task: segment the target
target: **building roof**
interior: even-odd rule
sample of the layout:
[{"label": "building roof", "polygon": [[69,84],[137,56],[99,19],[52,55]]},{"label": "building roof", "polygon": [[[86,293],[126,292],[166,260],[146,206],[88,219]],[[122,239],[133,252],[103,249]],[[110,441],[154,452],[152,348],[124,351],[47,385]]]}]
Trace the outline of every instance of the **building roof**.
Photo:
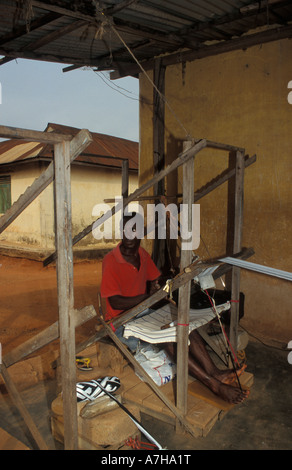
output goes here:
[{"label": "building roof", "polygon": [[[76,159],[76,163],[113,168],[121,168],[123,160],[129,160],[129,170],[138,170],[138,162],[139,144],[136,142],[103,134],[91,132],[93,142],[86,148],[85,152],[80,154]],[[6,141],[0,142],[0,168],[5,164],[12,164],[27,162],[34,160],[51,160],[53,157],[53,146],[42,143],[12,139]],[[45,131],[48,132],[54,132],[76,136],[80,129],[53,123],[49,123]]]},{"label": "building roof", "polygon": [[[100,2],[88,0],[24,0],[20,1],[0,0],[0,55],[4,56],[0,61],[0,65],[16,58],[24,58],[70,64],[67,70],[77,67],[89,66],[99,70],[113,70],[112,78],[125,75],[136,76],[141,70],[137,62],[143,65],[144,70],[152,69],[154,58],[162,56],[166,65],[197,59],[208,55],[215,54],[292,36],[292,0],[166,0],[104,0]],[[249,33],[257,28],[263,29],[255,35]]]}]

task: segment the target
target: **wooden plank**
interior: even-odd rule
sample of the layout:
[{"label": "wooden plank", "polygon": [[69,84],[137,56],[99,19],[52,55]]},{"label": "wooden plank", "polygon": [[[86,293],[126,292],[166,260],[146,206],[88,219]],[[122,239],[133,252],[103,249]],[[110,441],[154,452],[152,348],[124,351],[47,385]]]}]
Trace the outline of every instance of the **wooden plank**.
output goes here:
[{"label": "wooden plank", "polygon": [[[187,412],[187,392],[188,370],[188,348],[189,326],[190,295],[191,291],[191,281],[187,281],[179,290],[178,316],[177,333],[177,407],[184,416]],[[192,207],[194,195],[194,158],[190,158],[183,166],[183,204],[188,208],[188,231],[192,233]],[[180,271],[183,272],[186,267],[191,264],[192,258],[192,249],[182,249],[182,239],[181,241],[181,256]],[[184,143],[184,150],[190,149],[193,141],[188,141]]]},{"label": "wooden plank", "polygon": [[[2,233],[18,216],[54,179],[54,162],[51,162],[47,168],[19,198],[5,213],[0,219],[0,233]],[[88,130],[83,129],[70,141],[70,162],[72,162],[92,141],[92,137]]]},{"label": "wooden plank", "polygon": [[[23,52],[27,51],[29,52],[34,51],[60,38],[65,35],[69,34],[70,32],[75,31],[81,27],[86,25],[86,22],[82,20],[77,20],[77,21],[62,27],[45,35],[45,36],[38,39],[27,44],[19,49],[19,52]],[[8,55],[3,59],[1,61],[1,65],[10,61],[14,60],[14,57],[9,57]]]},{"label": "wooden plank", "polygon": [[189,394],[189,402],[196,398],[196,404],[189,409],[188,410],[188,416],[190,421],[196,430],[197,429],[202,437],[206,436],[216,423],[219,419],[220,414],[222,411],[208,403],[204,401]]},{"label": "wooden plank", "polygon": [[43,16],[32,20],[29,26],[29,30],[28,32],[27,24],[17,25],[14,26],[13,30],[8,32],[1,37],[0,41],[0,45],[4,45],[6,43],[28,35],[32,32],[44,26],[46,26],[60,18],[60,14],[53,13],[49,13]]},{"label": "wooden plank", "polygon": [[207,147],[209,148],[213,148],[221,150],[229,151],[229,152],[233,151],[237,152],[236,151],[244,152],[244,149],[240,147],[228,144],[220,143],[208,140],[207,141]]},{"label": "wooden plank", "polygon": [[148,398],[149,396],[152,400],[153,394],[153,392],[145,382],[141,382],[141,380],[137,377],[138,381],[139,381],[135,386],[131,388],[126,390],[123,394],[123,398],[130,401],[134,402],[139,405],[143,404],[144,400]]},{"label": "wooden plank", "polygon": [[[165,128],[164,124],[165,116],[165,109],[163,96],[165,92],[165,67],[162,67],[162,58],[155,59],[154,72],[154,82],[155,86],[153,89],[153,104],[154,102],[153,111],[153,159],[154,173],[157,174],[164,168],[165,163],[164,148]],[[154,185],[154,195],[164,194],[164,180],[162,179]]]},{"label": "wooden plank", "polygon": [[[235,186],[234,232],[233,248],[233,252],[237,253],[241,251],[242,241],[243,214],[244,196],[244,150],[236,152],[236,163]],[[231,304],[230,338],[230,342],[235,352],[237,348],[238,334],[239,312],[240,282],[240,268],[234,266],[232,269],[231,296],[233,301]]]},{"label": "wooden plank", "polygon": [[[59,336],[59,320],[36,335],[32,338],[23,343],[15,348],[4,356],[4,360],[7,368],[8,367],[21,360],[45,346],[51,342],[56,340]],[[79,310],[74,310],[73,318],[74,320],[75,328],[81,325],[95,316],[96,316],[96,312],[93,306],[87,306]]]},{"label": "wooden plank", "polygon": [[[214,182],[211,181],[204,186],[204,190],[203,188],[194,194],[194,202],[196,202],[206,195],[208,194],[228,180],[234,176],[235,176],[235,169],[233,169],[227,172],[225,171],[216,177]],[[253,157],[249,157],[245,159],[244,158],[244,162],[245,168],[246,168],[252,164],[256,161],[256,155],[251,156]]]},{"label": "wooden plank", "polygon": [[33,51],[38,49],[66,35],[72,33],[70,32],[76,31],[87,24],[84,20],[78,20],[57,29],[53,31],[38,39],[27,44],[18,50],[22,52],[27,51]]},{"label": "wooden plank", "polygon": [[[163,57],[163,65],[167,67],[170,65],[181,63],[187,61],[192,61],[203,58],[236,50],[245,49],[252,46],[269,42],[278,41],[278,40],[288,38],[292,36],[292,25],[286,25],[288,26],[277,27],[264,31],[243,36],[239,38],[235,38],[206,46],[198,48],[197,50],[189,50],[177,52],[172,54],[168,54]],[[122,70],[117,69],[110,74],[110,78],[114,80],[115,79],[120,78],[126,75],[135,75],[141,71],[139,65],[135,64],[130,64],[126,69]],[[147,71],[153,69],[154,59],[143,61],[143,69]]]},{"label": "wooden plank", "polygon": [[[198,191],[194,193],[194,202],[198,201],[206,195],[213,191],[215,189],[220,186],[231,178],[235,176],[235,168],[227,172],[225,170],[221,173],[215,178],[207,183]],[[256,154],[251,157],[246,157],[244,161],[245,167],[246,168],[252,164],[256,162]],[[158,196],[148,195],[149,196],[141,196],[137,198],[138,201],[149,200],[154,199]],[[167,200],[170,199],[177,199],[183,196],[182,194],[178,194],[175,196],[165,196]],[[110,198],[108,199],[104,199],[104,203],[114,203],[115,199]],[[160,195],[157,197],[162,197]]]},{"label": "wooden plank", "polygon": [[34,439],[40,450],[48,450],[48,447],[46,443],[40,433],[25,405],[5,365],[4,361],[2,361],[1,368],[1,373],[5,383],[5,385],[14,403],[24,420],[31,434]]},{"label": "wooden plank", "polygon": [[[164,150],[165,134],[165,104],[164,100],[165,88],[165,68],[161,66],[161,58],[156,58],[153,73],[154,86],[153,90],[153,165],[154,175],[159,173],[165,166],[165,154]],[[153,242],[152,259],[159,269],[163,264],[163,253],[165,250],[165,241],[160,238],[157,233],[157,228],[155,228],[155,238]],[[164,179],[162,179],[153,186],[153,194],[156,196],[165,193],[165,183]],[[161,202],[157,196],[156,201],[156,203]]]},{"label": "wooden plank", "polygon": [[[131,202],[134,201],[147,190],[153,186],[170,173],[175,169],[182,165],[191,158],[195,155],[201,150],[206,147],[206,140],[202,139],[188,150],[180,154],[177,159],[139,188],[138,188],[127,198],[123,201],[124,207]],[[116,211],[116,207],[114,207],[94,222],[88,226],[81,232],[74,237],[73,242],[73,246],[91,232],[94,227],[97,227],[103,223],[108,219],[114,215],[117,211],[122,210],[120,206]],[[56,259],[56,252],[51,255],[44,261],[44,265],[46,266]]]},{"label": "wooden plank", "polygon": [[30,450],[26,445],[14,437],[4,430],[4,429],[0,428],[0,451],[5,450]]},{"label": "wooden plank", "polygon": [[127,160],[123,160],[122,163],[122,191],[121,191],[123,199],[128,197],[129,183],[129,161]]},{"label": "wooden plank", "polygon": [[45,132],[25,129],[0,125],[0,137],[2,138],[15,139],[19,139],[29,141],[34,141],[49,144],[53,144],[64,141],[68,141],[72,140],[73,136],[72,135],[55,133],[53,132]]},{"label": "wooden plank", "polygon": [[[125,384],[122,396],[125,401],[134,405],[138,405],[141,412],[174,426],[176,425],[176,421],[175,417],[171,411],[153,391],[149,394],[149,387],[145,384],[137,383],[137,379],[140,380],[135,375],[133,369],[126,379],[121,378],[121,382]],[[203,400],[188,393],[188,409],[187,414],[188,422],[199,436],[203,436],[207,435],[222,414],[222,411]],[[173,381],[161,387],[162,393],[175,405],[175,398],[176,378]],[[128,387],[128,380],[135,381],[135,386]],[[192,384],[195,380],[189,376],[188,382]],[[146,388],[148,388],[148,393]]]},{"label": "wooden plank", "polygon": [[62,385],[64,409],[64,442],[65,450],[78,450],[77,410],[76,389],[75,339],[74,309],[73,264],[73,257],[71,227],[72,223],[71,218],[71,194],[70,171],[70,148],[68,142],[63,142],[59,144],[55,144],[55,156],[54,160],[55,174],[55,202],[56,224],[56,244],[58,256],[57,261],[57,276],[58,296],[60,343],[60,349],[62,373]]},{"label": "wooden plank", "polygon": [[[150,408],[158,413],[169,415],[173,416],[173,413],[171,411],[164,403],[156,394],[152,392],[152,394],[143,400],[143,404],[146,408]],[[167,384],[162,386],[161,389],[165,397],[168,398],[175,406],[176,398],[175,400],[176,395],[175,390],[175,380]]]}]

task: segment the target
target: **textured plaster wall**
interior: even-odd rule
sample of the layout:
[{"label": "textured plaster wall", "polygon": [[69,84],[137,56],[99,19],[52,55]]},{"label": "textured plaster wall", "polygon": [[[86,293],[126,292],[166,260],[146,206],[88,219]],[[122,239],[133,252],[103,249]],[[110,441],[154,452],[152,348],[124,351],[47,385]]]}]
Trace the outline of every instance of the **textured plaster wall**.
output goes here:
[{"label": "textured plaster wall", "polygon": [[[254,247],[255,254],[249,261],[292,272],[291,176],[292,144],[292,106],[288,101],[288,84],[292,79],[292,45],[290,39],[275,42],[182,64],[168,67],[166,71],[166,98],[171,108],[166,105],[165,134],[166,163],[173,161],[182,149],[182,142],[188,133],[195,138],[204,138],[245,148],[247,156],[257,154],[257,162],[245,170],[243,246]],[[291,283],[248,271],[241,271],[241,289],[246,294],[245,317],[241,324],[251,331],[284,341],[292,340]],[[226,183],[201,200],[201,243],[197,253],[203,258],[219,256],[231,249],[227,235],[228,201],[232,195],[232,187]],[[152,86],[145,77],[141,75],[140,86],[142,102],[140,112],[141,116],[140,185],[150,176],[153,170],[152,157],[153,153],[152,136]],[[195,157],[195,190],[199,189],[230,165],[228,152],[205,149]],[[182,188],[182,175],[180,171],[167,179],[167,194],[181,193]]]}]

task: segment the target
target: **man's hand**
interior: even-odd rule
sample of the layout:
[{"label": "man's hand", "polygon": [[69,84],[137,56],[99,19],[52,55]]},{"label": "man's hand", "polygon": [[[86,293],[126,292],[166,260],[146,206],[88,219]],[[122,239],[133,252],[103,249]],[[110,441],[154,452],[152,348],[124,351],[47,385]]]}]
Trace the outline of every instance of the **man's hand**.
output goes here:
[{"label": "man's hand", "polygon": [[154,280],[156,281],[152,281],[150,285],[150,295],[151,295],[158,291],[161,287],[158,281],[159,280]]},{"label": "man's hand", "polygon": [[118,295],[113,296],[108,299],[112,308],[118,310],[127,310],[133,307],[134,307],[147,298],[148,298],[149,295],[145,294],[135,296],[131,297],[127,297]]}]

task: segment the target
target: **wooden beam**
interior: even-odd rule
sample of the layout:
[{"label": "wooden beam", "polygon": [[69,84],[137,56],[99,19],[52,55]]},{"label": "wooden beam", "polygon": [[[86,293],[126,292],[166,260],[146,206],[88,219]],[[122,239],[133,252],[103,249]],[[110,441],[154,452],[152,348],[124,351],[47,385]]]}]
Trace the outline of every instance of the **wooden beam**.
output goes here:
[{"label": "wooden beam", "polygon": [[[173,47],[173,49],[178,50],[176,49],[185,45],[186,40],[179,35],[174,33],[170,34],[167,34],[156,31],[154,31],[149,28],[143,28],[139,26],[134,25],[128,21],[124,21],[119,19],[115,19],[115,23],[113,29],[118,31],[120,33],[124,33],[135,36],[135,38],[139,37],[144,39],[148,39],[153,41],[157,44],[161,44],[165,47],[166,46]],[[154,62],[157,59],[153,59]],[[192,43],[194,46],[194,41]],[[195,43],[198,45],[198,42]]]},{"label": "wooden beam", "polygon": [[122,163],[122,186],[121,191],[123,199],[128,197],[129,183],[129,161],[127,160],[123,160]]},{"label": "wooden beam", "polygon": [[[155,185],[159,181],[184,163],[195,155],[201,150],[206,147],[206,141],[207,140],[203,139],[196,143],[192,148],[185,152],[182,152],[177,159],[160,172],[147,182],[133,192],[129,197],[124,200],[124,207],[131,202],[134,201],[148,189]],[[97,227],[103,223],[109,218],[113,216],[116,212],[116,207],[114,207],[101,217],[94,222],[88,226],[81,232],[74,237],[73,241],[73,245],[78,242],[91,232],[94,227]],[[44,264],[45,266],[49,264],[55,260],[56,256],[56,252],[44,260]],[[119,207],[118,211],[122,209]]]},{"label": "wooden beam", "polygon": [[[213,179],[211,180],[202,187],[198,191],[194,193],[194,202],[198,201],[203,197],[211,192],[218,187],[231,178],[235,175],[235,169],[230,170],[225,170]],[[251,157],[246,156],[244,162],[245,168],[249,167],[252,164],[256,162],[256,154]],[[136,199],[139,201],[155,199],[157,196],[149,195],[150,196],[141,196]],[[177,199],[182,197],[181,193],[173,196],[164,196],[168,199]],[[104,199],[104,203],[114,203],[115,199],[110,198],[108,199]],[[159,198],[162,194],[158,196]]]},{"label": "wooden beam", "polygon": [[104,13],[107,15],[113,15],[121,10],[126,8],[132,4],[138,2],[138,0],[124,0],[119,3],[111,7],[108,7],[104,9]]},{"label": "wooden beam", "polygon": [[31,22],[29,26],[29,31],[26,24],[16,27],[12,30],[5,34],[1,36],[0,41],[0,46],[8,42],[13,41],[19,38],[27,35],[36,30],[53,22],[61,17],[61,15],[56,13],[48,13],[46,15],[36,19]]},{"label": "wooden beam", "polygon": [[20,51],[33,51],[38,49],[70,33],[79,29],[88,23],[82,20],[77,20],[50,33],[45,35],[37,40],[31,42],[20,49]]},{"label": "wooden beam", "polygon": [[58,142],[69,141],[67,140],[72,140],[73,136],[68,134],[58,134],[54,132],[47,132],[35,131],[28,129],[22,129],[15,127],[4,126],[0,126],[0,137],[11,139],[17,139],[26,140],[30,142],[41,142],[45,144],[54,144]]},{"label": "wooden beam", "polygon": [[[234,39],[222,41],[218,43],[207,46],[201,45],[201,47],[196,50],[189,50],[167,55],[163,57],[163,65],[166,66],[177,64],[182,62],[191,61],[236,50],[245,49],[254,46],[258,44],[262,44],[292,37],[292,25],[276,27],[262,32],[247,35]],[[134,64],[128,68],[125,75],[133,75],[140,73],[141,69],[135,64]],[[145,71],[153,69],[154,59],[146,60],[141,63]],[[111,73],[110,78],[114,80],[122,77],[118,70]]]},{"label": "wooden beam", "polygon": [[[154,81],[153,96],[153,166],[154,174],[158,174],[165,166],[165,153],[164,149],[165,129],[165,103],[163,97],[165,93],[165,67],[161,67],[161,58],[155,59],[155,64],[153,74]],[[157,231],[153,243],[153,259],[158,268],[161,269],[164,263],[165,241],[158,238]],[[157,196],[160,194],[164,194],[165,190],[165,183],[163,178],[153,186],[153,194]],[[155,202],[159,202],[158,197]]]},{"label": "wooden beam", "polygon": [[[59,337],[59,320],[33,337],[21,344],[5,355],[3,359],[5,363],[6,367],[9,367],[17,362],[34,353],[51,342],[57,340]],[[73,316],[75,328],[81,325],[91,319],[97,314],[93,306],[87,306],[79,310],[74,310]]]},{"label": "wooden beam", "polygon": [[[1,37],[0,41],[0,45],[6,44],[4,43],[10,42],[20,37],[30,34],[30,32],[39,29],[43,26],[53,22],[57,19],[59,19],[61,15],[54,13],[49,13],[43,17],[39,18],[31,23],[29,27],[29,32],[27,28],[27,25],[21,26],[15,31],[9,33]],[[44,45],[44,38],[41,39],[27,45],[20,49],[22,51],[29,50],[33,50]],[[14,60],[14,57],[7,57],[0,59],[0,66],[10,61]],[[50,34],[45,37],[51,40],[55,40]],[[69,33],[67,31],[65,34]]]},{"label": "wooden beam", "polygon": [[31,434],[37,445],[40,450],[48,450],[48,447],[44,439],[40,433],[36,425],[26,407],[12,379],[8,371],[4,361],[2,361],[1,368],[1,372],[6,388],[14,403],[24,420]]},{"label": "wooden beam", "polygon": [[73,136],[72,135],[55,133],[56,132],[44,132],[32,130],[18,128],[0,125],[0,137],[10,139],[19,139],[34,142],[39,142],[47,144],[54,144],[59,142],[68,141],[72,140]]},{"label": "wooden beam", "polygon": [[[184,416],[187,412],[187,400],[188,366],[188,348],[189,326],[190,295],[191,291],[191,281],[187,281],[179,290],[178,316],[177,337],[177,407]],[[190,158],[183,166],[183,204],[187,206],[188,210],[188,223],[189,221],[188,231],[192,232],[192,207],[194,196],[194,158]],[[181,248],[181,253],[180,271],[183,272],[186,267],[192,263],[192,249],[190,248],[186,250]],[[192,141],[186,141],[184,144],[184,150],[188,150],[192,145]]]},{"label": "wooden beam", "polygon": [[228,144],[220,143],[208,140],[206,142],[206,146],[209,148],[211,148],[228,151],[228,152],[235,151],[241,151],[245,150],[240,147]]},{"label": "wooden beam", "polygon": [[[231,26],[230,24],[235,22],[245,20],[243,19],[254,17],[255,25],[257,18],[261,13],[266,15],[267,9],[267,5],[256,2],[250,2],[250,4],[245,7],[240,8],[232,12],[227,14],[220,17],[215,17],[209,21],[199,22],[192,26],[181,31],[182,34],[196,35],[196,33],[204,31],[206,29],[212,29],[215,27],[220,27]],[[269,2],[269,9],[271,12],[273,8],[282,8],[290,4],[290,0],[286,0],[282,1],[278,1],[274,3]],[[249,7],[254,3],[253,8]]]},{"label": "wooden beam", "polygon": [[[9,209],[5,213],[0,219],[0,233],[2,233],[18,216],[54,179],[54,164],[52,161],[45,171],[35,180]],[[88,130],[82,130],[70,141],[70,162],[72,163],[75,159],[92,141],[92,137]]]},{"label": "wooden beam", "polygon": [[[165,164],[164,146],[165,120],[165,106],[163,97],[165,93],[165,67],[163,67],[161,58],[155,60],[154,73],[154,81],[155,87],[153,90],[153,104],[154,102],[153,111],[153,155],[154,173],[157,174],[164,168]],[[164,194],[164,181],[160,180],[157,184],[154,185],[154,194]]]},{"label": "wooden beam", "polygon": [[70,149],[69,142],[56,143],[54,149],[55,187],[56,240],[56,246],[58,255],[57,260],[57,274],[58,296],[61,362],[62,372],[63,411],[64,421],[64,444],[65,450],[78,450],[77,410],[76,387],[75,339],[74,310],[73,260],[72,239],[71,228],[72,224],[71,215]]},{"label": "wooden beam", "polygon": [[[98,59],[78,57],[74,56],[67,55],[74,51],[66,49],[66,52],[61,55],[54,54],[49,52],[48,53],[33,51],[23,51],[11,49],[10,47],[0,46],[0,55],[7,57],[16,59],[19,58],[49,62],[64,64],[72,64],[80,66],[97,67],[100,65],[100,61]],[[113,62],[110,67],[106,67],[102,68],[105,70],[110,69],[111,71],[113,67],[117,67],[117,63]]]},{"label": "wooden beam", "polygon": [[40,8],[40,9],[49,11],[57,13],[63,16],[67,16],[69,17],[81,19],[86,21],[94,23],[97,20],[103,21],[104,17],[101,15],[103,14],[96,11],[96,16],[92,16],[85,14],[82,13],[77,10],[69,9],[58,6],[51,3],[46,3],[41,1],[35,0],[31,0],[30,4],[31,2],[32,7]]},{"label": "wooden beam", "polygon": [[[194,194],[194,202],[196,202],[206,195],[208,194],[228,180],[233,177],[234,177],[235,173],[235,169],[231,169],[233,170],[227,171],[226,170],[219,175],[213,180],[208,182],[204,187]],[[253,157],[249,157],[244,160],[244,164],[245,168],[256,162],[256,155],[251,156]]]},{"label": "wooden beam", "polygon": [[[233,252],[237,253],[241,251],[242,239],[243,217],[244,193],[244,151],[236,151],[235,197],[234,220],[234,229]],[[237,351],[238,334],[239,312],[240,284],[240,268],[234,266],[232,269],[232,274],[231,297],[233,301],[231,304],[230,338],[230,341],[234,351]]]}]

